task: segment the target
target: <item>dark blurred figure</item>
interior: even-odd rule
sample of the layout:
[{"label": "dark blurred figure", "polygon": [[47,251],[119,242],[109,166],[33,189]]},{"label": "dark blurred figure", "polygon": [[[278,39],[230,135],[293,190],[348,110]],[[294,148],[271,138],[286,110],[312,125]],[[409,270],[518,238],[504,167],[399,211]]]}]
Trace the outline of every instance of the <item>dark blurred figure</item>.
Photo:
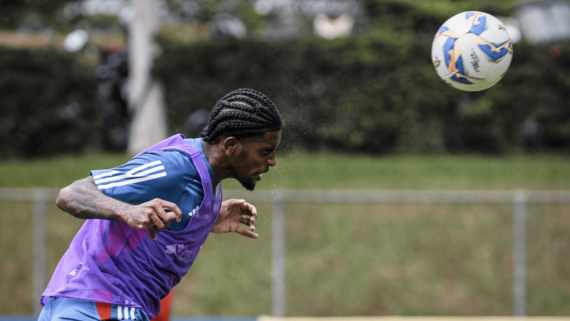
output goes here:
[{"label": "dark blurred figure", "polygon": [[95,78],[99,83],[97,91],[97,107],[103,130],[104,147],[109,150],[116,151],[125,151],[128,144],[131,116],[128,107],[128,97],[127,82],[129,70],[128,59],[128,55],[126,51],[109,54],[101,65],[96,68],[95,73]]},{"label": "dark blurred figure", "polygon": [[536,121],[532,120],[528,120],[523,123],[523,128],[522,130],[525,142],[528,146],[536,147],[534,146],[540,146],[542,142],[543,133],[539,125]]},{"label": "dark blurred figure", "polygon": [[186,128],[189,132],[190,136],[188,137],[199,137],[200,134],[206,126],[208,122],[209,116],[209,111],[203,108],[200,108],[189,116],[186,122]]}]

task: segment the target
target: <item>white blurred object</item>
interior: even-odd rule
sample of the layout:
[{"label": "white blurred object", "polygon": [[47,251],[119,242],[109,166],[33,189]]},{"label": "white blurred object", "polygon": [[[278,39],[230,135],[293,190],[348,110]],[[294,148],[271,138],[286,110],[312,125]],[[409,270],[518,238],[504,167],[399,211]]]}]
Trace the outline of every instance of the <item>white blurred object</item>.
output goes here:
[{"label": "white blurred object", "polygon": [[354,24],[354,18],[348,15],[344,14],[335,19],[330,19],[324,14],[317,14],[313,22],[315,33],[321,37],[327,39],[332,39],[340,37],[345,37],[351,34],[352,28]]},{"label": "white blurred object", "polygon": [[355,16],[362,12],[362,6],[358,0],[254,0],[254,8],[256,12],[262,15],[266,15],[270,13],[275,13],[281,11],[289,11],[299,15],[309,16],[313,17],[321,13],[330,16],[337,16],[341,14],[347,14],[351,16]]},{"label": "white blurred object", "polygon": [[512,43],[517,43],[521,41],[522,39],[522,35],[519,22],[516,18],[510,18],[498,16],[497,18],[503,23],[506,31],[511,39]]},{"label": "white blurred object", "polygon": [[237,19],[232,19],[234,20],[225,20],[221,21],[219,27],[220,29],[223,33],[231,35],[237,38],[241,38],[245,37],[246,33],[246,29],[244,24],[241,20]]},{"label": "white blurred object", "polygon": [[128,1],[122,0],[87,0],[80,3],[82,13],[87,16],[100,15],[118,15],[121,10],[128,5]]},{"label": "white blurred object", "polygon": [[261,15],[265,15],[270,14],[273,8],[272,2],[268,0],[259,0],[255,2],[254,7],[257,13]]},{"label": "white blurred object", "polygon": [[529,43],[537,43],[570,39],[570,3],[566,1],[553,0],[551,1],[530,2],[520,4],[515,11],[515,15],[520,23],[521,33]]},{"label": "white blurred object", "polygon": [[506,25],[505,28],[511,39],[513,43],[518,43],[522,38],[522,36],[519,28],[513,25]]},{"label": "white blurred object", "polygon": [[124,25],[128,25],[131,21],[134,15],[134,13],[132,7],[128,6],[121,9],[122,10],[118,13],[119,21]]},{"label": "white blurred object", "polygon": [[217,37],[224,37],[228,36],[240,39],[246,37],[247,31],[244,23],[238,18],[226,13],[223,13],[213,18],[210,24],[210,30],[213,35]]},{"label": "white blurred object", "polygon": [[157,0],[131,0],[132,14],[129,25],[129,89],[129,108],[134,115],[131,124],[128,145],[128,153],[134,155],[167,137],[166,116],[164,105],[163,90],[161,84],[152,77],[151,72],[153,61],[160,53],[160,48],[156,43],[154,39],[156,31],[160,28],[162,21],[163,8]]},{"label": "white blurred object", "polygon": [[65,39],[63,43],[63,46],[66,51],[71,52],[76,52],[82,49],[85,45],[88,39],[88,32],[82,29],[78,29],[68,34]]}]

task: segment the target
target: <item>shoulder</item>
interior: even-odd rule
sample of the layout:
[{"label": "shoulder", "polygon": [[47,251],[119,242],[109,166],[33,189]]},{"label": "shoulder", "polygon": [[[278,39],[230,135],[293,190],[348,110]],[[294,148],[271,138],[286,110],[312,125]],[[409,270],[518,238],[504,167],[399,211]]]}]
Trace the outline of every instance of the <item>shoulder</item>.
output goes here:
[{"label": "shoulder", "polygon": [[132,173],[145,172],[152,169],[153,171],[160,170],[165,170],[168,175],[176,175],[174,176],[184,175],[185,173],[195,171],[195,167],[190,158],[186,153],[175,150],[166,150],[164,151],[155,151],[142,154],[134,158],[124,165],[117,167],[117,169],[121,169],[128,170]]},{"label": "shoulder", "polygon": [[190,183],[196,174],[196,170],[189,156],[184,153],[173,150],[171,151],[155,151],[142,154],[132,159],[128,162],[112,169],[91,172],[97,186],[101,189],[106,189],[124,186],[143,186],[159,188],[178,188],[183,187]]}]

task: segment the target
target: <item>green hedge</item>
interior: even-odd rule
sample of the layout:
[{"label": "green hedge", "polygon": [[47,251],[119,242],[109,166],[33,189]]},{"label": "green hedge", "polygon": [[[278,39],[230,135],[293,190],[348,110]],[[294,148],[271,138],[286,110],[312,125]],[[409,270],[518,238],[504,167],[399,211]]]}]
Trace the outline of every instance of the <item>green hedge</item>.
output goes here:
[{"label": "green hedge", "polygon": [[[559,43],[557,51],[552,44],[536,46],[520,43],[515,45],[513,62],[504,79],[490,89],[476,93],[462,92],[449,87],[437,77],[430,60],[431,41],[411,33],[406,35],[374,31],[364,36],[328,41],[313,38],[278,41],[266,41],[257,39],[209,41],[182,45],[162,39],[163,55],[156,61],[154,73],[165,85],[169,128],[174,132],[188,133],[184,127],[187,117],[198,108],[210,109],[218,99],[231,90],[242,87],[254,88],[267,94],[282,112],[286,122],[283,143],[284,147],[300,146],[311,150],[322,149],[380,154],[398,152],[403,153],[480,152],[498,154],[518,150],[566,152],[570,150],[570,58],[570,43]],[[93,66],[82,63],[77,56],[50,50],[25,50],[0,48],[0,88],[3,116],[0,120],[0,158],[49,156],[58,153],[78,152],[101,146],[101,130],[95,107],[96,83],[93,77]],[[540,141],[533,143],[525,140],[521,129],[526,121],[536,121],[540,130]]]},{"label": "green hedge", "polygon": [[96,84],[93,78],[92,67],[80,62],[76,56],[52,50],[30,50],[6,48],[0,48],[0,101],[2,113],[0,120],[0,158],[49,156],[59,153],[80,152],[98,142],[99,128],[95,107]]},{"label": "green hedge", "polygon": [[[392,152],[429,153],[450,151],[500,153],[523,149],[564,151],[570,148],[570,77],[570,45],[559,44],[562,54],[556,58],[549,54],[550,45],[534,46],[523,43],[514,45],[514,59],[504,79],[490,89],[475,93],[464,92],[451,88],[438,78],[430,60],[431,40],[411,35],[406,36],[376,31],[369,35],[331,41],[313,39],[276,41],[272,42],[250,39],[240,41],[228,40],[203,42],[186,45],[161,40],[164,53],[156,63],[155,74],[165,83],[169,126],[174,132],[183,132],[185,118],[200,107],[211,108],[216,100],[227,92],[240,87],[250,87],[265,93],[275,102],[285,119],[284,144],[378,154]],[[522,131],[524,121],[536,121],[542,133],[540,143],[535,145],[525,141]]]}]

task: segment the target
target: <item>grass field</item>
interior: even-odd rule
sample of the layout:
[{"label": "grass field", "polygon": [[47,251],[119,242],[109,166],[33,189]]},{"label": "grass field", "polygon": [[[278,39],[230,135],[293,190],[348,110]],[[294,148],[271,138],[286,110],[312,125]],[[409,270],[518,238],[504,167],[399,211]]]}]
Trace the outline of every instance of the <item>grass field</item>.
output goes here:
[{"label": "grass field", "polygon": [[[287,311],[289,316],[409,315],[512,315],[512,209],[509,205],[486,204],[313,204],[287,203],[287,220]],[[486,158],[471,156],[439,156],[419,157],[393,156],[378,158],[311,154],[280,155],[278,167],[265,176],[259,187],[265,189],[283,188],[294,189],[570,189],[570,158],[558,156],[515,156],[504,158]],[[207,241],[194,266],[175,290],[174,315],[258,315],[271,314],[271,204],[256,204],[260,214],[258,224],[259,240],[251,240],[235,235],[212,235]],[[570,205],[530,205],[528,222],[528,315],[570,315],[570,284],[570,238]],[[31,224],[33,204],[26,202],[0,202],[0,249],[2,281],[0,285],[0,314],[26,314],[32,311],[32,269]],[[119,155],[91,155],[78,158],[65,157],[44,161],[27,162],[17,161],[0,163],[0,187],[62,187],[88,174],[89,169],[113,167],[129,158]],[[82,222],[60,211],[51,203],[48,215],[48,276],[52,272]],[[238,188],[237,184],[227,184],[227,188]]]}]

